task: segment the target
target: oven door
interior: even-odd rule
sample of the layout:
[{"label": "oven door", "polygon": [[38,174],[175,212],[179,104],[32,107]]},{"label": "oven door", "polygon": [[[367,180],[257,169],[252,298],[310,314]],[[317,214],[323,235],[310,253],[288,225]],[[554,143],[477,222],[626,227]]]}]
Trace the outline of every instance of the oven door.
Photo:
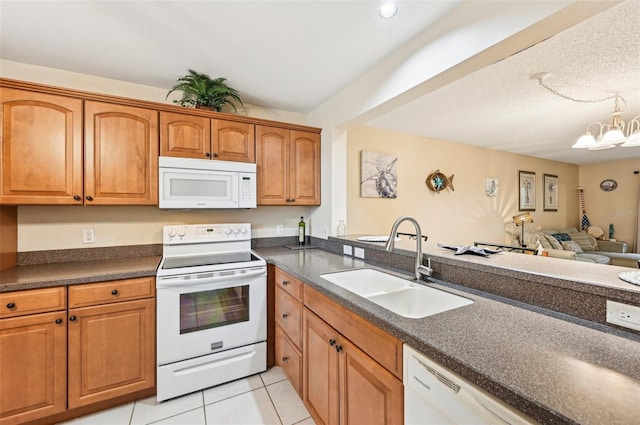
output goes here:
[{"label": "oven door", "polygon": [[157,277],[157,362],[161,365],[222,351],[266,340],[266,266],[251,268],[185,275]]}]

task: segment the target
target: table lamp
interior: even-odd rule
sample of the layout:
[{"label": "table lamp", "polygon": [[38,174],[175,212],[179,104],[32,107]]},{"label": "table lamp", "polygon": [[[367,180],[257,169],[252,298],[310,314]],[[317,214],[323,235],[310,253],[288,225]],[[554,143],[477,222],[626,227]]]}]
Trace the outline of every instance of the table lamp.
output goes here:
[{"label": "table lamp", "polygon": [[526,244],[524,242],[524,228],[525,223],[533,223],[533,219],[529,212],[525,212],[527,213],[524,213],[513,216],[513,220],[516,225],[517,226],[521,226],[521,231],[520,246],[522,247],[526,247]]}]

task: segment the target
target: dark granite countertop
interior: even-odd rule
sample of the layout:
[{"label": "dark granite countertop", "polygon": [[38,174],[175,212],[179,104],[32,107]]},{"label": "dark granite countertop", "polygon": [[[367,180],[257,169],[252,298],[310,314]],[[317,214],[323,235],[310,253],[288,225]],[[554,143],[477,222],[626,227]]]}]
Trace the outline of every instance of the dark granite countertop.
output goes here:
[{"label": "dark granite countertop", "polygon": [[395,314],[320,277],[324,273],[364,267],[380,269],[361,260],[329,253],[319,249],[294,251],[284,248],[273,247],[255,249],[263,257],[344,306],[472,382],[543,423],[612,424],[633,424],[640,418],[640,336],[492,295],[434,279],[428,285],[473,299],[473,304],[421,319],[409,319]]},{"label": "dark granite countertop", "polygon": [[161,259],[160,255],[118,259],[79,261],[17,266],[0,272],[0,292],[30,289],[113,280],[149,276],[155,276],[158,265]]}]

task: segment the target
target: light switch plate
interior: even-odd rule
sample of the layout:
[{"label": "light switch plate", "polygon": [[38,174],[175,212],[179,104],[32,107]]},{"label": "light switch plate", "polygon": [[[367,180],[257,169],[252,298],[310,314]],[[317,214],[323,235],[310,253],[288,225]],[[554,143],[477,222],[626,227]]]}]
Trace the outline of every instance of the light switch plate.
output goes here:
[{"label": "light switch plate", "polygon": [[343,254],[346,255],[351,256],[352,254],[352,246],[347,245],[343,245]]},{"label": "light switch plate", "polygon": [[606,301],[607,308],[607,314],[606,321],[624,327],[636,330],[640,330],[640,306],[634,306],[608,300]]},{"label": "light switch plate", "polygon": [[365,257],[365,251],[363,248],[355,247],[354,256],[357,258],[364,259]]}]

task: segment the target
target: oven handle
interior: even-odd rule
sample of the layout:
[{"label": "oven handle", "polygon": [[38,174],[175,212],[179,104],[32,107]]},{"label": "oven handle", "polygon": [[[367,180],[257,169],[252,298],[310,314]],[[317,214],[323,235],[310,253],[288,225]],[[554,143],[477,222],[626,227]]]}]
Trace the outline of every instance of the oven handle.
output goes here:
[{"label": "oven handle", "polygon": [[186,285],[193,286],[197,286],[224,281],[227,282],[231,280],[244,279],[262,275],[266,275],[266,268],[262,268],[250,271],[245,273],[204,278],[198,279],[199,278],[186,280],[179,276],[173,277],[166,277],[158,278],[156,282],[156,287],[159,288],[179,286],[184,288]]}]

